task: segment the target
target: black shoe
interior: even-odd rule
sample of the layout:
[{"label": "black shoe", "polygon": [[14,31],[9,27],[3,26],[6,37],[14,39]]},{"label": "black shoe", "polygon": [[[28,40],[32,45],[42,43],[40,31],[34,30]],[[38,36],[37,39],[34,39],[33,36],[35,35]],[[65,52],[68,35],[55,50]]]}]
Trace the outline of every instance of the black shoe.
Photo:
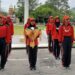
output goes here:
[{"label": "black shoe", "polygon": [[36,67],[30,67],[30,70],[36,70]]}]

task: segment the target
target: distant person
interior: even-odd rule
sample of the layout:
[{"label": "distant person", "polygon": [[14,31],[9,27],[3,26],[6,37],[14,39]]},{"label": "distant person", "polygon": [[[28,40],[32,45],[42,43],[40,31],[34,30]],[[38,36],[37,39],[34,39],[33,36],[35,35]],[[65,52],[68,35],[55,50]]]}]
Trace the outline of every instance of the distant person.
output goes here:
[{"label": "distant person", "polygon": [[5,67],[6,61],[7,63],[6,52],[6,47],[9,45],[10,41],[10,35],[8,27],[4,24],[4,21],[3,16],[0,16],[0,54],[1,58],[0,65],[0,70],[4,69]]},{"label": "distant person", "polygon": [[60,20],[58,16],[55,17],[55,22],[54,27],[52,33],[53,46],[53,52],[55,59],[60,59],[60,52],[59,39],[59,32]]},{"label": "distant person", "polygon": [[12,41],[12,37],[14,34],[14,26],[12,21],[9,15],[8,17],[7,15],[6,20],[6,26],[9,26],[10,38],[11,36],[10,41],[11,41],[9,45],[9,55],[11,53],[11,49]]},{"label": "distant person", "polygon": [[[38,28],[36,26],[35,20],[36,19],[32,18],[27,19],[29,20],[29,22],[24,28],[24,32],[25,36],[27,39],[26,40],[26,44],[28,48],[27,49],[28,56],[29,62],[30,67],[29,65],[30,69],[31,70],[36,70],[36,66],[37,58],[38,44],[38,39],[41,33],[40,29],[39,31]],[[27,20],[27,22],[28,22],[28,21]]]},{"label": "distant person", "polygon": [[48,48],[50,53],[52,53],[53,49],[52,51],[52,32],[54,23],[54,19],[53,16],[50,16],[46,25],[46,31],[48,39]]},{"label": "distant person", "polygon": [[63,67],[68,68],[70,67],[71,61],[71,56],[72,48],[74,37],[74,30],[72,25],[71,27],[69,16],[64,16],[63,19],[62,27],[61,25],[59,29],[59,33],[60,39],[59,37],[60,45],[61,46],[63,47],[62,62]]}]

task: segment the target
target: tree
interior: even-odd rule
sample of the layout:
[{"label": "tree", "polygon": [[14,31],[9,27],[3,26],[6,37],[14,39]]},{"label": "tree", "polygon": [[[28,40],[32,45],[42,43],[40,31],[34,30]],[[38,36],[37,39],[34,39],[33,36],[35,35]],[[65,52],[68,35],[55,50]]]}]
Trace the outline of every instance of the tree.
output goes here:
[{"label": "tree", "polygon": [[37,0],[29,0],[29,8],[30,12],[34,10],[37,6],[38,5]]},{"label": "tree", "polygon": [[70,7],[69,8],[68,1],[69,0],[47,0],[47,2],[46,3],[54,6],[59,9],[60,13],[62,10],[63,14],[64,14],[68,12]]},{"label": "tree", "polygon": [[[15,13],[18,18],[19,18],[20,22],[23,22],[24,14],[24,1],[22,0],[18,0],[17,5],[18,8],[17,8]],[[30,13],[36,8],[37,4],[37,0],[29,0],[29,13]]]},{"label": "tree", "polygon": [[[33,15],[37,20],[39,17],[42,22],[46,22],[43,20],[48,19],[48,17],[52,15],[53,16],[59,15],[59,12],[57,8],[51,5],[45,4],[43,5],[41,5],[32,12],[31,15]],[[55,11],[56,9],[56,13]]]}]

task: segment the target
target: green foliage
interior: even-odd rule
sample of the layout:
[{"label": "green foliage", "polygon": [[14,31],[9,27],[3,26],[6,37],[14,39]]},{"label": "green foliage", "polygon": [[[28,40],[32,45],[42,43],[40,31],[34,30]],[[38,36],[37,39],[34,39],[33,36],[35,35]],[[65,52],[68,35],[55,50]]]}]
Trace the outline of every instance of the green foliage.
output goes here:
[{"label": "green foliage", "polygon": [[24,10],[24,5],[20,6],[18,6],[18,8],[15,13],[18,18],[19,18],[20,22],[23,22]]},{"label": "green foliage", "polygon": [[[46,17],[51,15],[55,15],[55,10],[57,11],[58,10],[57,9],[51,6],[50,8],[50,6],[45,4],[46,5],[42,5],[40,6],[31,13],[34,17],[43,16],[41,17]],[[56,15],[57,13],[56,11]]]},{"label": "green foliage", "polygon": [[69,10],[69,8],[70,8],[68,4],[68,0],[47,0],[47,2],[46,3],[51,5],[57,8],[58,8],[59,12],[60,11],[62,10],[63,14],[67,14]]}]

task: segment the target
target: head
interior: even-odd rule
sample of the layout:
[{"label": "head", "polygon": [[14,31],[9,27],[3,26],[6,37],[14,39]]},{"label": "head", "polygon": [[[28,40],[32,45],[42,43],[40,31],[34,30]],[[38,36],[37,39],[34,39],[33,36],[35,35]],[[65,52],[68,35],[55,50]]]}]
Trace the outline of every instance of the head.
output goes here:
[{"label": "head", "polygon": [[63,16],[63,25],[68,26],[66,25],[70,25],[70,20],[69,16],[65,16],[64,18]]},{"label": "head", "polygon": [[50,16],[48,20],[49,23],[54,23],[54,19],[53,16]]},{"label": "head", "polygon": [[33,18],[30,19],[30,24],[33,25],[35,25],[35,19]]}]

